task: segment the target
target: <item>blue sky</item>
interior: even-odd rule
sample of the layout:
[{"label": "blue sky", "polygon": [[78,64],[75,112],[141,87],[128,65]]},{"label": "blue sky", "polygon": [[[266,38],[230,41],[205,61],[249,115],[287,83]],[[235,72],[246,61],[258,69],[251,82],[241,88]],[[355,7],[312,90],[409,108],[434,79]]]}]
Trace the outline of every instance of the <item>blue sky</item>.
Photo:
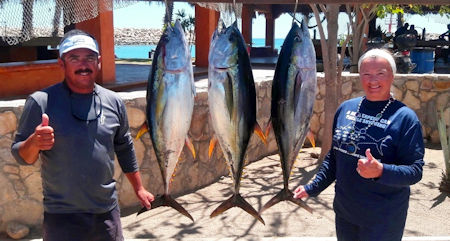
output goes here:
[{"label": "blue sky", "polygon": [[[157,3],[140,2],[132,5],[114,10],[114,23],[115,27],[124,28],[124,27],[143,28],[161,28],[165,9],[163,4]],[[448,22],[450,24],[450,19],[436,15],[419,16],[417,15],[405,15],[405,20],[410,24],[414,24],[419,33],[421,33],[423,27],[426,27],[426,33],[438,33],[440,34],[446,31]],[[284,38],[288,33],[292,19],[289,15],[284,14],[275,20],[275,38]],[[257,15],[257,19],[253,19],[253,38],[264,38],[265,34],[265,18],[261,15]],[[348,18],[346,14],[341,13],[339,19],[339,27],[338,34],[346,34]],[[175,2],[175,12],[179,9],[184,9],[189,14],[193,16],[194,14],[194,8],[190,7],[187,3]],[[377,25],[381,25],[382,30],[388,30],[388,19],[377,19]],[[393,25],[391,30],[395,32],[397,26]],[[393,16],[393,23],[396,24],[396,16]],[[314,25],[314,17],[311,21],[310,25]],[[317,35],[319,38],[318,29],[317,31]]]}]

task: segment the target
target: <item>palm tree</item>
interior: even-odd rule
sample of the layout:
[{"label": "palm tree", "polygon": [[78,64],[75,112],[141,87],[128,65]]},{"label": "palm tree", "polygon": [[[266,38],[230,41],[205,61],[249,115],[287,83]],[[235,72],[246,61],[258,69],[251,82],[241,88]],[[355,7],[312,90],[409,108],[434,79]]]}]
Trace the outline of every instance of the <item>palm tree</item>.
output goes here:
[{"label": "palm tree", "polygon": [[164,16],[163,22],[164,24],[169,23],[171,22],[174,8],[174,3],[172,2],[167,2],[166,0],[166,12]]},{"label": "palm tree", "polygon": [[188,41],[189,43],[193,42],[193,36],[194,38],[193,32],[195,25],[195,17],[191,16],[190,14],[188,17],[184,9],[180,9],[182,10],[178,10],[177,13],[175,13],[177,20],[179,20],[182,27],[184,31],[188,36]]}]

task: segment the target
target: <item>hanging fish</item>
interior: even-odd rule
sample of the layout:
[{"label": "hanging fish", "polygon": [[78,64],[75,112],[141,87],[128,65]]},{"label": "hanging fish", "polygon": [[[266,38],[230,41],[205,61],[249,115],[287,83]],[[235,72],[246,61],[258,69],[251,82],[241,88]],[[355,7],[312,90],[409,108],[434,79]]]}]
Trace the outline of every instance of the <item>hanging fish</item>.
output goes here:
[{"label": "hanging fish", "polygon": [[217,208],[213,212],[210,216],[214,217],[233,207],[240,207],[264,224],[264,221],[255,209],[239,194],[240,182],[245,162],[245,154],[251,136],[254,131],[265,141],[265,137],[256,119],[256,91],[249,58],[242,35],[237,27],[237,23],[235,22],[227,28],[223,24],[221,30],[217,29],[213,35],[210,46],[208,79],[209,77],[208,97],[209,109],[213,128],[215,133],[215,138],[211,139],[209,153],[211,156],[212,151],[217,140],[218,140],[230,171],[234,187],[232,197],[225,201]]},{"label": "hanging fish", "polygon": [[293,198],[293,194],[289,189],[289,180],[292,168],[299,152],[309,131],[309,125],[312,114],[315,97],[317,81],[316,74],[316,55],[306,24],[302,22],[301,27],[294,22],[282,46],[276,67],[272,87],[271,114],[271,121],[279,151],[282,170],[284,187],[279,193],[264,205],[260,212],[261,213],[272,206],[281,201],[287,200],[297,204],[311,212],[313,210],[302,200]]},{"label": "hanging fish", "polygon": [[[190,52],[180,22],[177,20],[173,27],[169,24],[162,35],[155,51],[147,87],[147,126],[143,127],[138,134],[138,138],[146,131],[148,126],[153,146],[163,179],[164,189],[164,194],[157,196],[152,204],[152,209],[161,206],[169,206],[175,209],[193,221],[192,216],[179,204],[170,196],[170,188],[178,161],[185,142],[195,158],[195,152],[192,144],[187,136],[191,121],[194,105],[195,89],[192,65]],[[148,210],[144,206],[138,214]]]}]

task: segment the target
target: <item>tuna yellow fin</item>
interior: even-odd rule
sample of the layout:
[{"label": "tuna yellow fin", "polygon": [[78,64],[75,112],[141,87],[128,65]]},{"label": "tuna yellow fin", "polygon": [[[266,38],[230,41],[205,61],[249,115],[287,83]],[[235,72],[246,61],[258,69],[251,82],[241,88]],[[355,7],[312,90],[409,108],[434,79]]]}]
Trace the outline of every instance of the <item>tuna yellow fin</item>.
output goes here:
[{"label": "tuna yellow fin", "polygon": [[215,136],[213,136],[210,141],[208,153],[209,160],[211,158],[213,151],[217,142],[217,140]]},{"label": "tuna yellow fin", "polygon": [[194,146],[192,142],[189,137],[186,137],[185,142],[186,146],[188,147],[192,154],[194,159],[196,158],[196,154]]},{"label": "tuna yellow fin", "polygon": [[310,129],[307,134],[307,138],[308,138],[313,147],[316,147],[315,142],[314,135]]},{"label": "tuna yellow fin", "polygon": [[141,136],[147,132],[148,132],[148,127],[147,122],[144,122],[140,128],[136,136],[135,140],[139,139]]},{"label": "tuna yellow fin", "polygon": [[259,124],[257,123],[256,122],[254,130],[255,134],[257,134],[265,145],[267,145],[266,137],[263,132]]}]

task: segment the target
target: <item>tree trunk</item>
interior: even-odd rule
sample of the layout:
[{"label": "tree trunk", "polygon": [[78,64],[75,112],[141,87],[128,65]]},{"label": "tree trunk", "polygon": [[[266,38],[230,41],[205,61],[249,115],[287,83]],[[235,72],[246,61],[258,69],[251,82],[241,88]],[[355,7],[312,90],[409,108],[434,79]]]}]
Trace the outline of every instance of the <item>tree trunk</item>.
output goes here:
[{"label": "tree trunk", "polygon": [[439,133],[442,150],[444,155],[445,171],[442,176],[442,178],[439,189],[443,192],[450,194],[450,134],[447,130],[444,114],[444,109],[443,107],[439,108],[438,106],[437,111],[437,125]]},{"label": "tree trunk", "polygon": [[350,73],[357,73],[358,69],[357,64],[360,56],[366,49],[366,44],[368,39],[366,33],[369,27],[369,23],[376,15],[375,9],[377,5],[373,4],[371,5],[367,5],[355,4],[351,6],[348,3],[346,6],[350,24],[352,31],[352,46],[349,52],[351,60],[351,64]]},{"label": "tree trunk", "polygon": [[403,20],[403,14],[401,13],[397,13],[397,28],[398,28],[402,27],[404,23]]},{"label": "tree trunk", "polygon": [[173,12],[174,7],[174,3],[172,2],[166,2],[167,6],[166,4],[166,15],[165,13],[163,22],[164,24],[169,23],[171,23]]},{"label": "tree trunk", "polygon": [[315,4],[310,4],[310,5],[314,12],[316,21],[318,24],[320,36],[322,51],[325,80],[325,92],[324,109],[325,121],[324,130],[321,137],[322,144],[319,159],[320,163],[322,161],[330,149],[332,142],[332,126],[335,112],[337,108],[339,99],[341,99],[340,95],[341,92],[337,85],[338,74],[337,67],[337,48],[338,38],[337,33],[338,27],[337,22],[338,24],[339,5],[335,4],[319,5],[327,20],[327,26],[328,40],[325,39],[324,30],[320,22],[320,18],[318,10]]}]

